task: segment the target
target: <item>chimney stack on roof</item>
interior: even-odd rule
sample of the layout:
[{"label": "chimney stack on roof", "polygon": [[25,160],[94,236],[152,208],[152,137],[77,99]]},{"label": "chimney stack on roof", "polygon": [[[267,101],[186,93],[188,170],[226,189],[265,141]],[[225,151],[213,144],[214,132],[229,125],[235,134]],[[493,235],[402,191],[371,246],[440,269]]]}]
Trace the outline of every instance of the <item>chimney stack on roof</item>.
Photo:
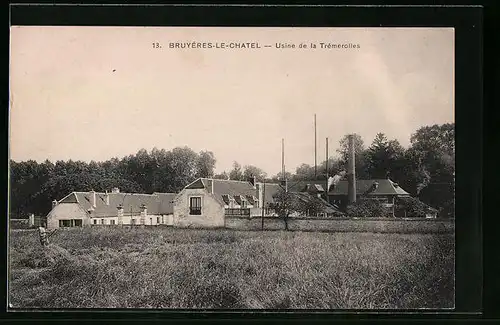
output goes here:
[{"label": "chimney stack on roof", "polygon": [[90,192],[90,201],[92,202],[90,202],[93,208],[97,207],[96,206],[96,192],[92,189]]},{"label": "chimney stack on roof", "polygon": [[348,176],[348,203],[351,204],[356,202],[356,186],[355,163],[355,152],[354,135],[350,134],[348,137],[349,150],[348,153],[348,172],[347,170]]},{"label": "chimney stack on roof", "polygon": [[56,205],[57,207],[58,201],[54,199],[52,202],[52,207],[53,209]]},{"label": "chimney stack on roof", "polygon": [[120,193],[120,191],[118,187],[114,187],[112,190],[112,193]]},{"label": "chimney stack on roof", "polygon": [[107,190],[106,189],[105,196],[105,202],[108,207],[110,203],[109,202],[109,194]]}]

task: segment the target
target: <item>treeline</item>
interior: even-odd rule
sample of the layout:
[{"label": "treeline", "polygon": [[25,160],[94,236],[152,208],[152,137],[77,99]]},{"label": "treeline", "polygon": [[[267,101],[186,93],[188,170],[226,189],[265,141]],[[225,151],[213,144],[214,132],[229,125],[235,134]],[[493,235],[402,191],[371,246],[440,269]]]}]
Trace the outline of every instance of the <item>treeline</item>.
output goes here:
[{"label": "treeline", "polygon": [[[396,140],[389,139],[382,133],[377,134],[368,147],[360,135],[355,134],[354,139],[356,156],[355,161],[356,179],[365,179],[389,178],[396,182],[413,196],[418,198],[423,202],[439,210],[440,216],[454,216],[455,170],[455,143],[454,124],[444,124],[422,127],[411,135],[409,148],[405,148]],[[326,159],[316,167],[304,163],[296,169],[294,173],[286,172],[286,178],[292,181],[301,180],[326,179]],[[348,134],[340,140],[339,148],[334,155],[328,159],[328,175],[332,176],[347,171],[348,149]],[[251,174],[256,175],[260,179],[274,181],[282,178],[282,173],[269,177],[257,167],[247,165],[243,168],[235,161],[232,171],[217,176],[221,178],[243,179]]]},{"label": "treeline", "polygon": [[21,218],[30,213],[38,215],[45,215],[50,211],[52,200],[62,198],[73,191],[105,191],[117,186],[122,192],[141,193],[166,192],[177,192],[190,182],[199,177],[205,177],[213,175],[216,161],[213,153],[209,151],[204,151],[197,153],[186,147],[178,147],[170,151],[154,149],[150,152],[143,149],[136,154],[127,156],[121,159],[114,158],[103,162],[63,161],[38,163],[35,161],[17,162],[10,160],[10,212],[12,218]]},{"label": "treeline", "polygon": [[[142,193],[165,192],[179,192],[185,185],[199,177],[213,177],[222,179],[245,180],[254,175],[258,180],[276,181],[282,178],[280,174],[269,176],[259,167],[251,165],[242,166],[235,161],[232,170],[214,175],[216,159],[211,151],[195,152],[187,147],[178,147],[170,151],[154,149],[150,152],[143,149],[134,155],[130,155],[121,159],[115,158],[102,162],[63,161],[38,163],[34,161],[19,162],[11,161],[10,169],[10,204],[11,218],[25,217],[30,213],[45,215],[50,211],[52,199],[60,199],[73,191],[105,191],[117,186],[122,192]],[[411,194],[440,211],[441,215],[454,215],[454,202],[455,168],[454,123],[422,127],[411,136],[411,144],[409,148],[403,148],[397,140],[390,140],[380,132],[367,147],[360,135],[355,135],[356,167],[356,175],[357,179],[390,178]],[[287,172],[287,180],[302,180],[326,179],[326,161],[322,161],[316,168],[307,164],[302,164],[292,173]],[[346,170],[348,154],[347,135],[340,140],[339,150],[328,159],[328,175],[334,175]]]}]

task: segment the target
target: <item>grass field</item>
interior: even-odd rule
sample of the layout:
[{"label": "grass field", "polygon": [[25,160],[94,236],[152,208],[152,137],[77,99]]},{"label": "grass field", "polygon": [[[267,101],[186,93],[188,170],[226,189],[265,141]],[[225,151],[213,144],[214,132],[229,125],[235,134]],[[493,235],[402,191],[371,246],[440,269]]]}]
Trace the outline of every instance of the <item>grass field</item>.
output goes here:
[{"label": "grass field", "polygon": [[221,230],[190,230],[159,228],[133,229],[107,228],[84,228],[60,231],[51,238],[51,246],[44,249],[40,246],[36,231],[17,231],[10,234],[10,262],[9,301],[13,308],[147,308],[286,309],[387,308],[454,308],[454,237],[450,234],[395,234],[290,232],[278,231],[252,232]]}]

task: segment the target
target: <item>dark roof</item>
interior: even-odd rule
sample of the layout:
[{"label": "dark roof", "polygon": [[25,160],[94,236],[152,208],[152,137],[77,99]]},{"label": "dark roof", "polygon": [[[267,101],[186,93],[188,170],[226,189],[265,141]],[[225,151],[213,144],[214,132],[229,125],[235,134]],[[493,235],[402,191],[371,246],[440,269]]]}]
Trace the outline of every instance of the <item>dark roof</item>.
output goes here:
[{"label": "dark roof", "polygon": [[[213,188],[214,194],[222,196],[223,195],[229,195],[233,196],[244,195],[255,195],[256,191],[255,187],[251,183],[247,181],[240,181],[228,180],[214,179],[202,178],[191,184],[197,184],[200,180],[205,188],[210,191],[213,183]],[[185,188],[192,188],[190,184]]]},{"label": "dark roof", "polygon": [[[109,196],[109,205],[106,204],[106,193],[96,192],[96,205],[94,212],[96,216],[116,216],[118,206],[123,206],[125,216],[131,212],[134,214],[140,213],[142,205],[145,205],[149,214],[153,215],[158,214],[173,214],[173,200],[176,194],[172,193],[136,194],[138,193],[107,193]],[[87,212],[91,207],[91,198],[92,192],[73,192],[58,202],[60,203],[79,203],[82,208]]]},{"label": "dark roof", "polygon": [[266,205],[270,203],[274,202],[274,197],[276,193],[277,193],[284,188],[279,184],[275,183],[265,183],[265,196],[264,200]]},{"label": "dark roof", "polygon": [[[223,204],[228,204],[228,202],[232,197],[237,201],[241,202],[241,198],[239,196],[246,198],[249,202],[253,201],[253,197],[258,198],[258,189],[248,181],[242,181],[218,179],[200,178],[185,187],[187,189],[195,189],[204,188],[211,193],[213,183],[213,195]],[[265,183],[265,200],[266,204],[273,202],[273,195],[278,192],[281,187],[280,184],[274,183]],[[257,183],[259,187],[264,183]],[[249,199],[250,196],[252,200]]]},{"label": "dark roof", "polygon": [[288,182],[288,191],[299,192],[320,193],[324,193],[327,183],[326,179],[324,180],[307,180],[293,181],[293,180]]},{"label": "dark roof", "polygon": [[[410,195],[396,183],[389,179],[372,179],[370,180],[356,180],[356,191],[358,195]],[[347,195],[348,191],[348,182],[345,180],[341,180],[334,186],[330,189],[329,195]],[[375,188],[374,184],[378,182],[378,186],[379,187]]]},{"label": "dark roof", "polygon": [[319,203],[322,209],[323,213],[332,214],[342,214],[336,207],[329,203],[325,200],[315,195],[310,194],[306,192],[294,192],[293,195],[294,195],[298,198],[304,201],[313,201]]}]

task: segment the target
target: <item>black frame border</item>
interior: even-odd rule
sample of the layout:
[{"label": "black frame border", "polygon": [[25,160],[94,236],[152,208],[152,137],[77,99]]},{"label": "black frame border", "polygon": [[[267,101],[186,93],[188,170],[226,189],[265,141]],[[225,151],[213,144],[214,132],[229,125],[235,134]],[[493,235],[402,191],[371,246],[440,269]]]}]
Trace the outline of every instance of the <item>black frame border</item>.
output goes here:
[{"label": "black frame border", "polygon": [[[31,319],[49,320],[112,320],[143,319],[149,321],[165,319],[202,319],[227,318],[242,320],[251,318],[272,319],[277,317],[289,320],[306,317],[312,320],[331,319],[359,320],[392,319],[462,319],[479,317],[483,309],[482,207],[483,157],[482,135],[483,85],[482,67],[483,63],[483,8],[479,6],[418,6],[414,7],[400,6],[354,6],[260,5],[96,5],[33,5],[21,4],[9,6],[9,25],[136,26],[200,26],[319,27],[455,27],[455,86],[457,194],[456,199],[456,311],[451,313],[415,312],[408,314],[401,311],[359,313],[355,312],[287,312],[237,311],[227,312],[207,311],[199,313],[195,311],[111,311],[105,310],[79,311],[26,313],[22,312],[9,312],[2,318],[14,320]],[[8,247],[5,222],[1,227],[5,246]],[[8,144],[8,108],[5,112],[6,138]],[[6,306],[6,297],[1,297],[0,306]],[[8,196],[6,189],[2,194],[6,204]],[[1,253],[6,266],[6,252]],[[4,174],[5,185],[8,181],[7,174]],[[6,283],[2,283],[2,289],[6,290]]]}]

